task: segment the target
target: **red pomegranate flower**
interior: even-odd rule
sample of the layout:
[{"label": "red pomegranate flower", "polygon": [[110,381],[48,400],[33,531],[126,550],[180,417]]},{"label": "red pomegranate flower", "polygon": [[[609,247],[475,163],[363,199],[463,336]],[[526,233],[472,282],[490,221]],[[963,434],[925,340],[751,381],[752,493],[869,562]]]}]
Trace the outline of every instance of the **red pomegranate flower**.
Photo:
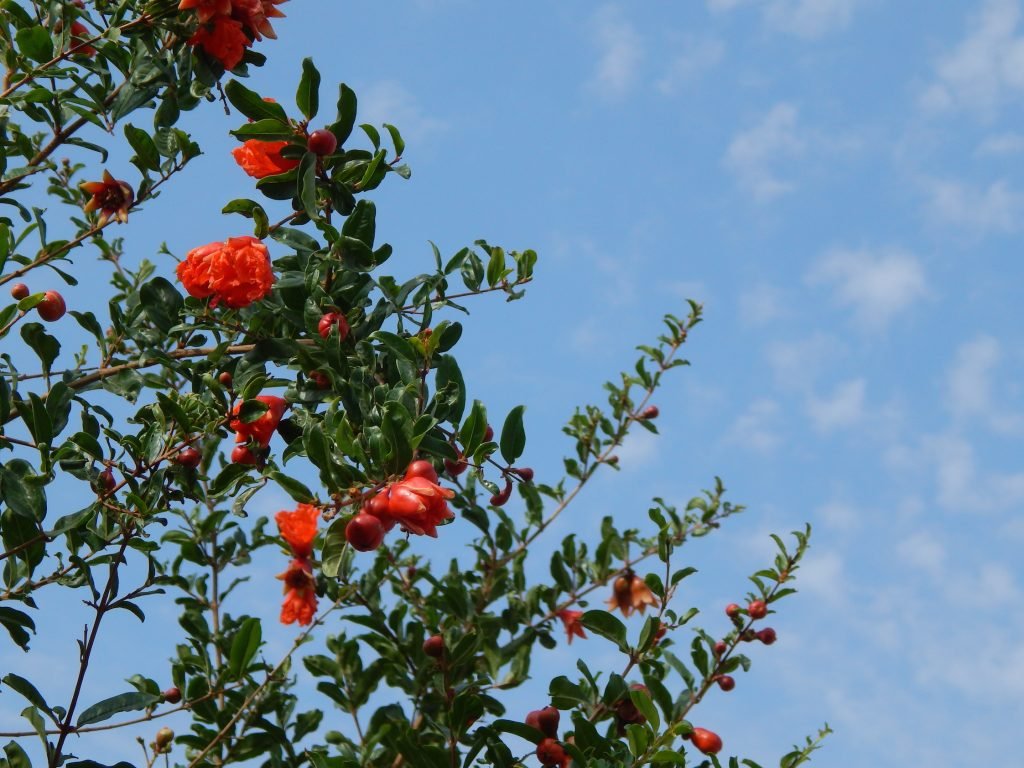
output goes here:
[{"label": "red pomegranate flower", "polygon": [[281,150],[289,143],[285,141],[263,141],[252,139],[246,141],[240,146],[233,149],[232,154],[238,165],[249,175],[254,178],[259,179],[269,176],[284,173],[298,166],[300,161],[296,158],[286,158],[281,155]]},{"label": "red pomegranate flower", "polygon": [[312,566],[307,558],[295,558],[289,564],[288,569],[276,577],[284,582],[284,597],[279,620],[284,624],[298,623],[305,626],[311,623],[317,609],[317,598],[315,592],[315,580],[312,574]]},{"label": "red pomegranate flower", "polygon": [[230,308],[241,308],[265,297],[271,290],[274,280],[268,251],[261,241],[251,236],[241,236],[227,239],[224,243],[211,243],[191,250],[177,268],[178,278],[191,296],[198,298],[214,297],[214,305],[222,301]]},{"label": "red pomegranate flower", "polygon": [[264,36],[276,40],[276,34],[271,25],[269,18],[278,17],[284,17],[283,13],[274,6],[286,0],[233,0],[232,16],[241,22],[248,31],[259,41]]},{"label": "red pomegranate flower", "polygon": [[406,531],[419,535],[437,536],[436,525],[455,517],[447,505],[447,500],[454,497],[454,491],[442,487],[424,477],[414,476],[391,484],[388,497],[387,515],[398,523]]},{"label": "red pomegranate flower", "polygon": [[195,47],[201,47],[206,54],[220,63],[227,70],[233,69],[241,62],[245,49],[252,42],[244,30],[242,22],[225,15],[214,15],[209,22],[200,25],[193,37],[188,40],[189,44]]},{"label": "red pomegranate flower", "polygon": [[619,609],[625,617],[629,617],[635,610],[643,614],[647,606],[656,604],[656,598],[644,580],[630,570],[614,579],[612,596],[605,602],[609,611]]},{"label": "red pomegranate flower", "polygon": [[113,178],[109,171],[104,170],[102,180],[94,182],[83,182],[79,187],[91,197],[84,207],[84,211],[88,213],[96,210],[100,211],[99,224],[103,225],[111,218],[115,218],[122,223],[127,223],[128,212],[134,200],[134,193],[132,187],[125,182]]},{"label": "red pomegranate flower", "polygon": [[574,636],[586,639],[583,627],[580,621],[583,615],[582,611],[566,609],[562,609],[555,614],[562,620],[567,636],[568,643],[571,644]]},{"label": "red pomegranate flower", "polygon": [[267,447],[287,407],[287,402],[282,398],[272,395],[259,395],[255,399],[266,404],[269,409],[252,422],[245,422],[238,415],[242,404],[240,401],[234,408],[228,425],[230,429],[236,433],[236,443],[242,443],[252,438],[263,447]]},{"label": "red pomegranate flower", "polygon": [[232,8],[232,0],[181,0],[178,6],[179,11],[191,10],[195,9],[198,20],[203,24],[214,17],[219,15],[226,16],[231,14]]},{"label": "red pomegranate flower", "polygon": [[296,558],[307,558],[311,556],[313,542],[316,536],[320,515],[319,511],[314,505],[299,503],[296,509],[292,511],[283,510],[278,512],[275,517],[281,536],[289,545]]}]

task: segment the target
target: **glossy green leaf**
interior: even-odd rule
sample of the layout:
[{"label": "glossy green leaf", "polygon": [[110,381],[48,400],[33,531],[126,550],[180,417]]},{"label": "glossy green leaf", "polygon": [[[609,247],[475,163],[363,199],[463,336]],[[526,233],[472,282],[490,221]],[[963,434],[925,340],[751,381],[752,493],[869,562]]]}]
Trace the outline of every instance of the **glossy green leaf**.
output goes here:
[{"label": "glossy green leaf", "polygon": [[85,709],[77,719],[76,726],[80,727],[104,721],[114,715],[119,713],[144,709],[161,701],[161,696],[135,691],[120,694],[101,701]]},{"label": "glossy green leaf", "polygon": [[302,62],[302,72],[296,96],[296,104],[307,120],[311,119],[316,116],[319,106],[319,90],[321,79],[320,74],[313,63],[313,59],[306,57]]},{"label": "glossy green leaf", "polygon": [[526,406],[520,405],[513,408],[507,416],[502,429],[499,447],[502,456],[507,463],[511,465],[521,456],[525,448],[526,436],[523,424],[523,416]]},{"label": "glossy green leaf", "polygon": [[243,621],[232,641],[229,656],[229,672],[231,681],[240,679],[245,673],[256,654],[262,642],[262,626],[259,619],[250,617]]}]

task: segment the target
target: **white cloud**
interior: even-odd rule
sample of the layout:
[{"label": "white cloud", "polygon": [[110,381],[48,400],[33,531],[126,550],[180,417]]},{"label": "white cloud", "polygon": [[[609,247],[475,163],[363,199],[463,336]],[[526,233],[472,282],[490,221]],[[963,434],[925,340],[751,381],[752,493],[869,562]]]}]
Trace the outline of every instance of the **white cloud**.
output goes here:
[{"label": "white cloud", "polygon": [[860,0],[774,0],[765,7],[765,19],[770,26],[778,30],[801,38],[816,39],[833,30],[846,26]]},{"label": "white cloud", "polygon": [[[805,39],[817,39],[829,32],[846,26],[852,17],[853,13],[863,0],[771,0],[761,4],[765,24],[773,30]],[[754,5],[750,0],[707,0],[707,8],[714,13],[730,12],[742,5]]]},{"label": "white cloud", "polygon": [[847,579],[844,575],[843,559],[837,551],[812,549],[801,564],[798,576],[801,591],[820,595],[834,601],[842,601],[846,595],[846,587]]},{"label": "white cloud", "polygon": [[365,87],[359,98],[359,113],[360,121],[378,126],[385,122],[395,125],[401,132],[404,139],[415,149],[415,144],[424,142],[447,130],[447,124],[442,120],[425,112],[419,105],[415,96],[399,83],[391,80],[373,83]]},{"label": "white cloud", "polygon": [[763,326],[785,315],[786,309],[782,293],[772,285],[762,283],[742,292],[738,298],[739,314],[741,321],[750,326]]},{"label": "white cloud", "polygon": [[983,422],[993,431],[1012,434],[1024,431],[1024,415],[997,403],[993,391],[993,379],[1002,357],[1002,348],[998,340],[983,334],[970,341],[959,345],[946,378],[946,405],[960,426],[972,418]]},{"label": "white cloud", "polygon": [[858,527],[863,512],[852,505],[838,501],[833,501],[825,504],[815,510],[815,519],[821,519],[830,527],[843,531],[850,531]]},{"label": "white cloud", "polygon": [[897,547],[897,554],[910,565],[926,572],[931,575],[940,575],[946,559],[946,551],[944,546],[934,535],[924,530],[913,533],[901,541]]},{"label": "white cloud", "polygon": [[596,71],[590,83],[591,88],[608,98],[617,98],[625,95],[635,82],[643,55],[643,40],[635,28],[623,15],[620,9],[613,5],[604,5],[595,12],[590,23],[592,41],[600,52]]},{"label": "white cloud", "polygon": [[936,79],[921,95],[921,104],[929,110],[943,110],[961,108],[975,112],[979,117],[989,118],[1001,103],[1014,93],[1024,92],[1024,38],[1016,34],[1020,11],[1017,0],[987,0],[979,14],[971,21],[968,33],[952,52],[941,59],[936,66]]},{"label": "white cloud", "polygon": [[765,352],[779,387],[790,390],[809,391],[813,386],[815,381],[827,365],[831,363],[845,351],[838,340],[821,332],[816,332],[805,338],[792,341],[776,341],[767,345]]},{"label": "white cloud", "polygon": [[957,349],[953,364],[947,375],[947,406],[958,419],[987,413],[992,406],[992,388],[991,375],[1001,356],[1000,343],[990,336],[982,335],[971,341],[960,345]]},{"label": "white cloud", "polygon": [[619,458],[619,466],[625,471],[644,469],[643,465],[648,464],[658,455],[659,447],[658,436],[643,429],[638,429],[630,433],[616,452]]},{"label": "white cloud", "polygon": [[664,76],[655,84],[662,93],[671,94],[684,85],[697,79],[720,63],[725,53],[725,45],[719,39],[708,38],[684,41],[683,50],[671,60]]},{"label": "white cloud", "polygon": [[1000,156],[1024,153],[1024,134],[1008,132],[1009,133],[996,134],[986,137],[978,147],[976,153],[983,156]]},{"label": "white cloud", "polygon": [[782,102],[775,105],[751,128],[736,135],[728,147],[724,160],[726,167],[735,174],[740,185],[748,191],[758,202],[768,202],[792,191],[795,185],[781,176],[774,168],[780,161],[800,156],[806,147],[798,129],[798,110],[791,104]]},{"label": "white cloud", "polygon": [[1019,230],[1021,218],[1024,213],[1024,196],[1016,191],[1004,180],[993,182],[983,189],[951,180],[934,179],[925,182],[928,211],[932,219],[940,224],[958,227],[980,235],[992,233],[1011,233]]},{"label": "white cloud", "polygon": [[859,324],[869,329],[877,329],[885,326],[892,318],[928,293],[924,270],[917,258],[908,252],[894,249],[869,250],[832,249],[808,272],[807,279],[810,285],[831,284],[834,288],[836,301],[841,306],[851,308]]},{"label": "white cloud", "polygon": [[775,449],[781,442],[778,425],[780,408],[776,401],[765,398],[758,398],[734,422],[726,437],[727,442],[745,447],[759,453],[768,453]]},{"label": "white cloud", "polygon": [[1024,503],[1024,472],[979,471],[976,464],[973,446],[964,438],[953,435],[927,436],[923,441],[923,446],[933,465],[938,503],[947,509],[970,512],[988,512],[1005,509]]},{"label": "white cloud", "polygon": [[841,427],[852,427],[863,421],[865,416],[864,404],[866,383],[863,377],[839,384],[830,398],[819,398],[812,396],[808,399],[807,410],[816,430],[820,432],[828,432]]}]

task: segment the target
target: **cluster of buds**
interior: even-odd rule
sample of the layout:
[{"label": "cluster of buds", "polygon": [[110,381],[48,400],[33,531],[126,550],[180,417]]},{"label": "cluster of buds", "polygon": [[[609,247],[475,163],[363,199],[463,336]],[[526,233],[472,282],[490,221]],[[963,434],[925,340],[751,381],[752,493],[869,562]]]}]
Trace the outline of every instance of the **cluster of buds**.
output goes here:
[{"label": "cluster of buds", "polygon": [[541,732],[545,737],[537,744],[536,755],[542,766],[564,768],[570,764],[570,758],[563,746],[558,740],[558,730],[560,719],[560,713],[558,709],[552,706],[547,706],[539,710],[534,710],[528,713],[525,719],[527,725]]},{"label": "cluster of buds", "polygon": [[449,509],[447,501],[455,496],[454,491],[439,486],[437,472],[431,463],[425,460],[414,460],[408,467],[403,479],[390,483],[365,502],[357,514],[352,517],[345,529],[346,540],[358,551],[373,551],[382,544],[385,534],[397,525],[406,533],[437,537],[437,526],[454,518],[454,513]]}]

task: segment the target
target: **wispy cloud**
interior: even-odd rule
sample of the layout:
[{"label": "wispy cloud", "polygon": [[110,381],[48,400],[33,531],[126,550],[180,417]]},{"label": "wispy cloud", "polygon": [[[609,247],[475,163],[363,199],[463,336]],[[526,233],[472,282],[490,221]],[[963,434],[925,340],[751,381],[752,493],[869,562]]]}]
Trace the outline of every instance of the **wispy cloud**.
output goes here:
[{"label": "wispy cloud", "polygon": [[725,56],[725,45],[721,40],[714,38],[702,38],[684,40],[679,52],[671,59],[665,73],[656,83],[656,87],[664,94],[672,94],[680,88],[696,80],[719,64]]},{"label": "wispy cloud", "polygon": [[1024,93],[1024,37],[1017,35],[1020,10],[1017,0],[987,0],[978,14],[971,20],[967,34],[951,52],[939,60],[936,66],[935,80],[924,90],[920,100],[923,107],[930,110],[967,109],[983,119],[990,119],[1001,103],[1011,96]]},{"label": "wispy cloud", "polygon": [[1024,433],[1024,415],[997,401],[994,391],[994,380],[1003,355],[1002,346],[998,340],[990,336],[983,334],[958,346],[946,377],[946,406],[953,416],[957,426],[964,426],[973,421],[980,421],[995,432],[1010,434]]},{"label": "wispy cloud", "polygon": [[838,385],[830,396],[823,397],[811,396],[807,402],[807,411],[815,429],[820,432],[829,432],[839,428],[855,426],[863,422],[865,415],[865,397],[866,383],[863,378],[857,378]]},{"label": "wispy cloud", "polygon": [[591,41],[598,51],[596,70],[589,84],[590,88],[605,98],[615,99],[624,96],[636,82],[644,50],[642,36],[616,5],[608,4],[599,8],[590,19]]},{"label": "wispy cloud", "polygon": [[775,449],[781,442],[779,423],[780,407],[776,401],[765,398],[759,398],[753,402],[734,422],[726,437],[727,442],[744,447],[759,453],[767,453]]},{"label": "wispy cloud", "polygon": [[739,316],[742,322],[751,326],[763,326],[787,314],[784,296],[778,288],[766,283],[762,283],[744,290],[739,296],[738,300]]},{"label": "wispy cloud", "polygon": [[415,96],[398,81],[386,80],[373,83],[364,88],[359,98],[359,112],[360,122],[366,122],[378,126],[385,122],[395,125],[410,144],[411,149],[415,149],[417,143],[424,143],[447,130],[447,122],[423,110]]},{"label": "wispy cloud", "polygon": [[765,3],[755,3],[751,0],[707,0],[707,8],[714,13],[721,13],[731,11],[743,5],[760,5],[765,23],[769,28],[782,33],[806,39],[818,39],[830,32],[844,27],[850,22],[857,7],[862,4],[862,0],[769,0]]},{"label": "wispy cloud", "polygon": [[1003,156],[1024,153],[1024,134],[1008,132],[988,136],[978,146],[976,153],[981,156]]},{"label": "wispy cloud", "polygon": [[961,436],[947,434],[927,437],[922,441],[925,452],[932,462],[936,486],[936,497],[940,505],[947,509],[968,512],[991,512],[1011,508],[1024,502],[1024,472],[1007,472],[978,469],[973,445]]},{"label": "wispy cloud", "polygon": [[844,28],[849,22],[861,0],[772,0],[765,8],[765,19],[770,26],[782,32],[806,39],[817,39],[834,30]]},{"label": "wispy cloud", "polygon": [[953,226],[977,235],[1017,232],[1021,226],[1021,218],[1024,213],[1024,195],[1016,191],[1004,180],[993,182],[984,188],[946,179],[933,179],[925,182],[925,191],[927,199],[927,210],[930,216],[938,225]]},{"label": "wispy cloud", "polygon": [[886,248],[877,250],[861,249],[834,249],[826,253],[822,258],[806,275],[809,285],[828,285],[832,287],[836,304],[852,309],[857,323],[868,329],[878,329],[887,325],[891,319],[929,293],[924,270],[918,258],[907,251]]},{"label": "wispy cloud", "polygon": [[777,168],[782,162],[798,156],[805,150],[805,141],[800,133],[798,125],[798,110],[794,105],[784,102],[776,104],[752,127],[737,134],[730,143],[724,158],[725,165],[736,177],[739,184],[759,202],[769,202],[795,189],[794,183],[784,178]]}]

